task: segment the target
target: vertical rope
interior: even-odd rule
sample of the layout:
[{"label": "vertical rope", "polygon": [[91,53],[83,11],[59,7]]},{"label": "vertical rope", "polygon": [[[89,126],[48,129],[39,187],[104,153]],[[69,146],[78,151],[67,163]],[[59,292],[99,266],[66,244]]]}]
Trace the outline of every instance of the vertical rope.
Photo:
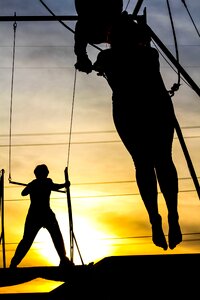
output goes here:
[{"label": "vertical rope", "polygon": [[[168,0],[166,0],[170,19],[170,20],[172,28],[173,36],[175,45],[176,57],[178,64],[179,62],[179,57],[178,46],[176,36],[175,29],[172,16],[170,5]],[[180,85],[180,81],[181,77],[180,75],[180,71],[179,69],[177,70],[178,78],[177,83],[173,83],[175,84],[172,86],[170,91],[169,92],[169,93],[171,97],[174,96],[175,91],[177,91],[179,89]]]},{"label": "vertical rope", "polygon": [[[13,25],[14,34],[13,45],[13,50],[12,63],[12,67],[11,84],[11,91],[10,108],[10,114],[9,131],[9,182],[11,179],[11,166],[12,148],[12,116],[13,98],[14,82],[14,78],[15,60],[15,51],[16,37],[16,33],[17,25],[16,20]],[[15,15],[16,17],[16,12]]]},{"label": "vertical rope", "polygon": [[73,119],[74,107],[75,97],[76,81],[77,73],[77,69],[75,69],[74,78],[73,94],[72,99],[72,104],[71,115],[70,126],[69,135],[68,148],[67,163],[67,168],[69,165],[70,152],[71,148],[71,139],[72,131]]}]

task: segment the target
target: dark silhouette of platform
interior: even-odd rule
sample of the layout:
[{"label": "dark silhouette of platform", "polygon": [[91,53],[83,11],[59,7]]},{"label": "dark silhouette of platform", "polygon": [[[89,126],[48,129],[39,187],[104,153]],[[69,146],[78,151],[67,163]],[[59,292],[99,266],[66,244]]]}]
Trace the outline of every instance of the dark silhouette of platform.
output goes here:
[{"label": "dark silhouette of platform", "polygon": [[145,255],[123,256],[115,256],[107,257],[95,264],[75,266],[73,273],[68,270],[57,267],[41,267],[9,269],[0,269],[0,286],[7,286],[20,283],[31,280],[38,277],[57,281],[65,282],[60,286],[52,291],[47,293],[37,293],[21,294],[1,294],[0,299],[31,300],[29,299],[38,300],[42,299],[49,300],[79,299],[94,300],[113,300],[120,299],[125,300],[141,298],[142,299],[150,298],[157,299],[170,299],[184,297],[191,299],[195,299],[199,297],[199,278],[198,274],[200,267],[200,254],[166,254],[162,255]]}]

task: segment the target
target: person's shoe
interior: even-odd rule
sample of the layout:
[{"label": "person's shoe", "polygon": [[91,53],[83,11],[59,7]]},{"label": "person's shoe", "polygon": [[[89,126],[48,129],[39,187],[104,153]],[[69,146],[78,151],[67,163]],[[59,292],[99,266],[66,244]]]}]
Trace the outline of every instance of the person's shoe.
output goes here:
[{"label": "person's shoe", "polygon": [[66,268],[66,269],[70,269],[74,268],[74,263],[71,261],[70,261],[68,257],[64,257],[64,258],[60,260],[60,262],[59,267]]},{"label": "person's shoe", "polygon": [[170,222],[169,224],[169,228],[168,239],[169,247],[170,249],[174,249],[176,246],[182,242],[182,235],[179,223],[178,224],[178,220],[177,222]]},{"label": "person's shoe", "polygon": [[17,268],[17,264],[15,263],[14,262],[12,259],[9,267],[11,269],[16,269]]}]

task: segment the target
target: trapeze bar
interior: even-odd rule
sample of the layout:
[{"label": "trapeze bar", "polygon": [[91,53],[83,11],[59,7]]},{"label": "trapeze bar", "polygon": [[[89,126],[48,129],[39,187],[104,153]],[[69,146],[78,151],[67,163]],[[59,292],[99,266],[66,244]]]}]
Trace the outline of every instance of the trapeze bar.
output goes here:
[{"label": "trapeze bar", "polygon": [[[27,184],[14,181],[10,180],[9,179],[9,183],[23,186],[27,186]],[[67,193],[65,191],[61,190],[57,190],[54,192]]]},{"label": "trapeze bar", "polygon": [[55,16],[18,16],[14,15],[16,16],[0,16],[0,21],[13,21],[11,22],[18,21],[57,21],[59,20],[74,21],[78,20],[78,16],[67,15]]}]

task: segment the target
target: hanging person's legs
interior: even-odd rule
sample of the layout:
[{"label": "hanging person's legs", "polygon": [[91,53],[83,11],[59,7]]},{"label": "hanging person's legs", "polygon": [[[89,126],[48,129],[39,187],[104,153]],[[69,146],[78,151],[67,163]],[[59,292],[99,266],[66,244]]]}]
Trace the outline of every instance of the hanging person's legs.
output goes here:
[{"label": "hanging person's legs", "polygon": [[152,226],[152,237],[153,243],[157,246],[167,250],[168,246],[165,237],[162,227],[162,219],[159,213],[158,208],[158,200],[157,183],[156,176],[153,163],[149,160],[141,159],[135,159],[136,177],[137,184],[143,201],[145,206],[148,213],[149,219]]},{"label": "hanging person's legs", "polygon": [[157,246],[163,248],[165,251],[168,247],[162,227],[162,220],[160,215],[158,211],[157,194],[157,181],[152,160],[152,155],[150,152],[150,148],[152,145],[153,141],[151,141],[151,131],[147,132],[148,128],[144,128],[143,124],[140,124],[141,122],[138,116],[130,114],[131,110],[130,111],[123,107],[117,104],[113,103],[113,115],[115,126],[120,137],[124,145],[128,151],[132,158],[134,162],[136,171],[136,179],[137,183],[140,193],[148,214],[152,228],[152,237],[153,243]]},{"label": "hanging person's legs", "polygon": [[162,149],[157,148],[159,149],[157,155],[156,166],[156,170],[159,184],[165,200],[168,211],[168,218],[169,230],[168,234],[169,248],[174,249],[178,244],[182,242],[182,235],[179,223],[178,204],[178,177],[176,168],[173,162],[171,152],[172,142],[172,138],[170,138],[167,144],[167,139],[166,139],[160,143],[162,145]]}]

